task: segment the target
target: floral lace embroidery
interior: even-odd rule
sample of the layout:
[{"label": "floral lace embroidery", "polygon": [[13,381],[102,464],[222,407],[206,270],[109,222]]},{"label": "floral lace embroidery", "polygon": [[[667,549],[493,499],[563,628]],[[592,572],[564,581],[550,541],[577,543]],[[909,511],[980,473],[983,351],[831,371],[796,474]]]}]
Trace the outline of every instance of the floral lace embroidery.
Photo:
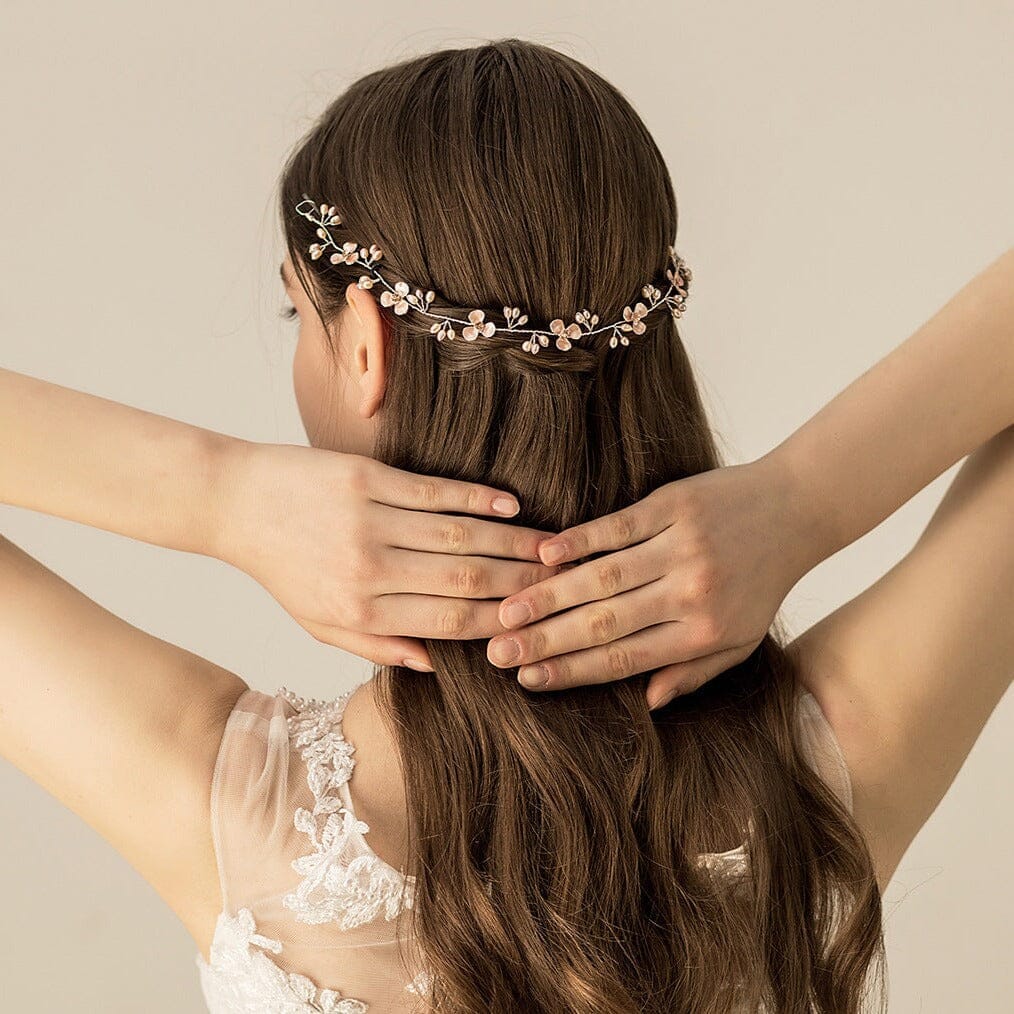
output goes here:
[{"label": "floral lace embroidery", "polygon": [[281,969],[263,950],[277,954],[282,951],[282,942],[257,934],[254,917],[248,908],[240,908],[235,917],[223,912],[219,916],[210,950],[210,964],[199,953],[197,959],[206,1001],[212,1014],[316,1014],[366,1014],[369,1006],[359,1000],[343,997],[336,989],[320,989],[308,976]]},{"label": "floral lace embroidery", "polygon": [[286,719],[292,741],[307,765],[307,779],[315,800],[312,812],[300,806],[294,816],[295,827],[307,835],[314,851],[293,861],[291,867],[303,877],[296,889],[283,897],[283,904],[295,913],[297,921],[314,924],[335,922],[343,931],[372,921],[382,913],[388,921],[413,904],[413,882],[370,851],[355,856],[350,850],[350,841],[370,828],[345,807],[338,790],[350,779],[354,765],[354,747],[343,738],[340,721],[353,691],[348,691],[329,701],[302,698],[283,686],[278,692],[296,711]]},{"label": "floral lace embroidery", "polygon": [[407,992],[420,996],[425,996],[429,994],[432,986],[432,980],[428,973],[424,971],[420,971],[406,987]]}]

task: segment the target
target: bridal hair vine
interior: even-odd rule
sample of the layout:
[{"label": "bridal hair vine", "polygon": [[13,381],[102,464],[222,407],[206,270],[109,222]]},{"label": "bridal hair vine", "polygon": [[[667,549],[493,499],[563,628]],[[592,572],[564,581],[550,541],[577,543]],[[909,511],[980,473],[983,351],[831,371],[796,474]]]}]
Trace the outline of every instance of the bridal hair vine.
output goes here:
[{"label": "bridal hair vine", "polygon": [[600,317],[587,309],[576,312],[573,323],[567,324],[560,317],[551,321],[548,331],[523,328],[529,317],[516,306],[503,306],[505,324],[499,327],[480,309],[472,309],[465,320],[429,311],[436,293],[415,288],[405,281],[389,282],[376,267],[384,252],[375,243],[367,247],[350,241],[339,244],[328,229],[343,222],[334,205],[318,204],[304,194],[295,210],[317,226],[316,235],[322,241],[311,244],[308,249],[312,260],[318,260],[331,247],[335,251],[328,256],[332,264],[357,264],[369,270],[357,280],[357,288],[369,289],[378,283],[384,287],[379,299],[382,306],[393,307],[394,314],[403,315],[410,309],[436,319],[430,329],[439,341],[452,340],[458,335],[454,325],[459,325],[461,338],[466,341],[506,333],[530,336],[520,345],[524,351],[536,354],[553,340],[557,349],[568,352],[574,342],[604,332],[611,332],[609,348],[629,345],[628,333],[641,334],[647,330],[643,318],[659,307],[667,307],[675,321],[683,315],[689,293],[691,270],[673,246],[669,247],[670,266],[665,271],[670,283],[665,293],[652,283],[644,284],[640,292],[647,301],[624,307],[622,318],[613,323],[597,327]]}]

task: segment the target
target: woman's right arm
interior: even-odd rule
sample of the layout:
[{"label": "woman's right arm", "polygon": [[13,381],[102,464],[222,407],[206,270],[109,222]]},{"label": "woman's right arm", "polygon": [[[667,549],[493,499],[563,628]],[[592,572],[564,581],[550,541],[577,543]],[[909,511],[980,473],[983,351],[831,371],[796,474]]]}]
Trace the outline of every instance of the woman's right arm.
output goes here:
[{"label": "woman's right arm", "polygon": [[860,537],[958,459],[968,455],[916,545],[879,580],[806,631],[789,646],[810,689],[829,718],[846,755],[853,782],[856,818],[870,842],[882,887],[951,784],[1014,674],[1014,251],[1007,251],[961,289],[935,316],[768,455],[787,469],[819,528],[815,542],[827,556]]}]

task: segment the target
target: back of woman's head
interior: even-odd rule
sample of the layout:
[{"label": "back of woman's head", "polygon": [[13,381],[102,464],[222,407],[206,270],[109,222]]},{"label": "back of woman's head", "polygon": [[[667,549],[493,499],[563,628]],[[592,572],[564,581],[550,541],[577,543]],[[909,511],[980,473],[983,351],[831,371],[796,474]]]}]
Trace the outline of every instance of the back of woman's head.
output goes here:
[{"label": "back of woman's head", "polygon": [[[377,687],[397,737],[406,779],[415,892],[414,928],[431,973],[433,1010],[532,1014],[726,1011],[762,1000],[774,1011],[855,1011],[881,947],[879,899],[868,853],[846,810],[806,765],[793,737],[797,681],[779,639],[769,633],[751,656],[692,694],[650,713],[643,696],[647,677],[534,695],[486,659],[486,640],[427,640],[435,673],[381,667]],[[677,207],[665,161],[639,117],[617,90],[582,64],[545,46],[510,38],[467,49],[441,51],[369,74],[333,101],[284,167],[279,202],[292,263],[309,284],[324,324],[332,325],[362,267],[305,258],[316,228],[294,210],[304,196],[340,209],[334,240],[380,245],[384,275],[436,293],[430,312],[461,318],[476,307],[498,321],[505,304],[520,306],[536,329],[588,307],[605,323],[621,317],[649,279],[666,290],[667,251],[677,235]],[[502,324],[492,337],[437,341],[423,313],[387,314],[392,341],[386,394],[377,422],[375,457],[399,468],[490,484],[520,497],[518,524],[555,531],[626,506],[661,484],[721,465],[673,314],[660,309],[644,317],[645,331],[611,347],[608,333],[583,338],[565,353],[551,344],[533,355]],[[738,872],[697,862],[695,857],[739,845],[749,829],[748,867]],[[602,608],[598,636],[610,639],[610,613]],[[463,616],[449,613],[446,632],[451,639]]]}]

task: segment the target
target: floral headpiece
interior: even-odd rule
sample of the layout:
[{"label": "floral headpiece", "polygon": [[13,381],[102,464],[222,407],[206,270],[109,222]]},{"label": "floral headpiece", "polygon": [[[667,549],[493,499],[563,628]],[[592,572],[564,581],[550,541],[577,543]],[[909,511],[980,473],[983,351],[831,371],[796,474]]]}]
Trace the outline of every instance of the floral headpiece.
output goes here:
[{"label": "floral headpiece", "polygon": [[296,211],[317,226],[317,235],[323,242],[310,244],[310,258],[317,261],[330,247],[335,249],[329,258],[331,263],[358,264],[370,271],[358,278],[357,287],[370,290],[377,282],[385,288],[379,302],[401,316],[411,309],[436,319],[430,330],[441,341],[456,338],[455,324],[461,327],[460,335],[466,342],[504,332],[531,336],[520,346],[524,351],[536,354],[554,338],[557,350],[568,351],[572,343],[595,334],[612,331],[608,346],[629,345],[628,333],[641,334],[647,329],[642,319],[660,306],[667,307],[675,320],[681,317],[685,309],[691,277],[690,268],[676,252],[675,246],[668,247],[672,266],[665,271],[670,283],[665,293],[649,282],[640,291],[647,301],[624,307],[622,319],[596,328],[600,317],[586,309],[576,312],[573,323],[566,324],[559,317],[550,322],[548,335],[542,331],[522,328],[529,318],[517,307],[503,306],[505,325],[501,327],[486,319],[482,309],[471,310],[466,320],[430,312],[429,307],[436,295],[431,289],[425,292],[399,280],[392,286],[375,266],[384,254],[376,244],[364,248],[355,242],[336,243],[327,227],[342,224],[334,205],[318,204],[304,194],[304,199],[297,204]]}]

